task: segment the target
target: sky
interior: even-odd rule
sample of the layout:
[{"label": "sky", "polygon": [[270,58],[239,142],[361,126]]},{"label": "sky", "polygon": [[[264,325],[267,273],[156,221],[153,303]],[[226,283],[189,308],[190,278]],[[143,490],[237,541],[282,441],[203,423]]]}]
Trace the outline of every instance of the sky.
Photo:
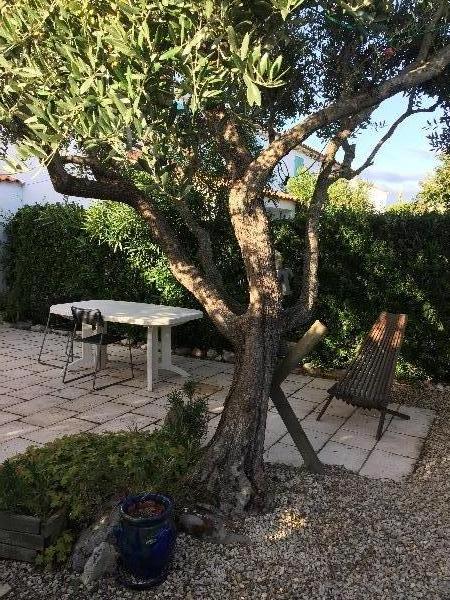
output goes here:
[{"label": "sky", "polygon": [[[419,189],[419,182],[432,172],[437,164],[437,154],[433,151],[427,138],[426,122],[434,117],[434,113],[424,113],[410,116],[398,127],[393,135],[380,150],[374,161],[374,165],[363,172],[360,177],[376,184],[389,192],[389,203],[396,202],[400,193],[405,200],[413,199]],[[362,163],[378,140],[395,120],[406,109],[406,101],[402,95],[398,95],[382,103],[374,114],[374,120],[378,122],[386,121],[386,126],[376,131],[371,128],[360,133],[357,139],[357,150],[355,160],[353,164],[355,168]],[[305,142],[318,150],[322,149],[324,143],[312,136]],[[427,101],[426,105],[431,105],[433,101]]]}]

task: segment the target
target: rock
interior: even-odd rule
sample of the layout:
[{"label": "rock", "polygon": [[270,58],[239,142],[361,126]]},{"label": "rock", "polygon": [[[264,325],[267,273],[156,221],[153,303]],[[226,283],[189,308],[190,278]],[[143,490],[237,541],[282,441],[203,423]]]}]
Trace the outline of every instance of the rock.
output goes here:
[{"label": "rock", "polygon": [[439,383],[437,384],[436,384],[435,388],[437,389],[435,390],[441,391],[445,391],[445,388],[443,384]]},{"label": "rock", "polygon": [[214,349],[209,349],[206,353],[206,358],[210,360],[215,360],[218,355],[218,352]]},{"label": "rock", "polygon": [[234,363],[235,361],[235,356],[234,352],[229,352],[231,351],[224,350],[223,353],[223,361],[229,363]]},{"label": "rock", "polygon": [[86,563],[81,576],[81,579],[85,586],[91,587],[106,575],[111,575],[116,571],[117,563],[118,553],[114,545],[108,542],[101,542],[94,550]]},{"label": "rock", "polygon": [[0,581],[0,598],[4,598],[10,592],[12,588],[11,587],[8,583],[1,583]]},{"label": "rock", "polygon": [[24,330],[30,330],[32,325],[33,324],[29,321],[18,321],[14,323],[14,328]]},{"label": "rock", "polygon": [[201,516],[191,513],[182,513],[178,519],[178,529],[190,535],[201,538],[211,533],[211,522],[206,520]]},{"label": "rock", "polygon": [[32,325],[30,328],[31,331],[36,332],[44,332],[46,328],[44,325],[40,324],[35,324],[37,325]]},{"label": "rock", "polygon": [[146,343],[141,345],[140,344],[140,349],[144,351],[148,350],[147,349],[147,345]]},{"label": "rock", "polygon": [[124,338],[120,340],[119,344],[123,346],[128,346],[129,343],[128,338]]},{"label": "rock", "polygon": [[82,573],[87,562],[98,546],[105,542],[113,544],[115,542],[114,527],[119,523],[120,517],[119,507],[117,507],[109,514],[103,516],[93,525],[82,532],[79,537],[75,545],[70,562],[71,567],[75,572]]},{"label": "rock", "polygon": [[194,348],[191,353],[192,356],[196,358],[203,358],[204,356],[204,351],[199,348]]},{"label": "rock", "polygon": [[182,514],[178,519],[178,529],[187,534],[214,543],[226,545],[241,544],[247,544],[251,543],[250,537],[227,531],[220,517],[220,511],[211,507],[211,510],[208,509],[205,514],[201,515],[187,512]]}]

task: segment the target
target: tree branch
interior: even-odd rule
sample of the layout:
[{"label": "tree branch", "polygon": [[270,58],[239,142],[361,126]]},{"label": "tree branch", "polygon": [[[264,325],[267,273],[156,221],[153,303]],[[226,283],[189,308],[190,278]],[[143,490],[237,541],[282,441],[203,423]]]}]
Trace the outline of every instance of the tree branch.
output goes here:
[{"label": "tree branch", "polygon": [[[394,121],[388,130],[380,139],[374,147],[362,165],[356,169],[351,169],[351,161],[348,165],[349,160],[345,161],[344,168],[334,172],[332,176],[334,181],[341,178],[351,179],[359,175],[367,168],[372,165],[375,157],[383,145],[391,138],[398,126],[410,116],[418,113],[433,112],[439,105],[439,101],[429,107],[413,109],[414,95],[412,94],[409,99],[408,106],[404,113],[401,114],[396,121]],[[347,146],[346,153],[351,151]]]},{"label": "tree branch", "polygon": [[324,153],[324,157],[311,200],[309,208],[308,220],[305,235],[305,248],[301,287],[301,292],[298,300],[294,306],[285,312],[285,332],[306,323],[311,317],[318,293],[319,241],[319,226],[321,214],[328,198],[328,190],[334,179],[335,158],[339,149],[348,139],[353,132],[368,116],[367,111],[348,119],[345,125],[329,142]]},{"label": "tree branch", "polygon": [[366,92],[360,93],[355,96],[342,98],[306,118],[300,123],[280,135],[251,162],[242,179],[242,183],[247,189],[248,202],[252,202],[261,189],[266,183],[277,163],[312,133],[336,120],[342,119],[350,115],[360,113],[365,109],[375,106],[384,100],[400,92],[417,86],[441,74],[450,63],[450,43],[422,64],[414,67],[409,66],[392,78]]},{"label": "tree branch", "polygon": [[234,118],[223,109],[219,110],[209,111],[206,116],[206,121],[219,145],[219,150],[226,163],[228,173],[230,178],[234,180],[241,176],[253,158],[248,149],[243,139],[238,126]]},{"label": "tree branch", "polygon": [[423,36],[421,45],[415,64],[422,64],[428,57],[431,48],[434,41],[436,37],[435,32],[437,25],[440,20],[448,10],[448,0],[442,0],[439,5],[434,14],[431,20],[428,24],[426,28],[424,36]]},{"label": "tree branch", "polygon": [[144,219],[148,225],[155,240],[161,247],[168,258],[171,270],[178,281],[190,291],[205,308],[211,318],[223,334],[233,342],[241,338],[239,319],[229,308],[211,281],[199,271],[197,267],[189,260],[181,245],[175,232],[152,200],[136,187],[132,182],[118,177],[107,182],[77,177],[68,173],[64,168],[64,162],[56,155],[47,166],[53,186],[59,193],[94,199],[113,200],[127,204],[136,210]]}]

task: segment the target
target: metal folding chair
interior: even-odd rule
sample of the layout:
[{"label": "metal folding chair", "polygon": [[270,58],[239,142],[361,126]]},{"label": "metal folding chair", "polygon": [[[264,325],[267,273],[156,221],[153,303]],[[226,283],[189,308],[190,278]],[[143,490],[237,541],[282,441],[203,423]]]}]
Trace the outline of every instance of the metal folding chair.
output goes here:
[{"label": "metal folding chair", "polygon": [[[63,374],[63,383],[67,383],[93,374],[93,390],[100,390],[115,384],[115,383],[96,388],[97,373],[101,370],[101,360],[102,348],[114,343],[118,343],[124,337],[119,334],[113,334],[103,331],[104,321],[100,310],[96,309],[85,309],[73,306],[71,308],[74,325],[73,329],[70,333],[68,344],[69,348]],[[83,344],[90,344],[96,346],[96,351],[95,368],[93,373],[86,373],[67,380],[66,377],[69,363],[73,362],[74,352],[74,343],[78,328],[82,328],[83,324],[91,325],[93,329],[101,331],[78,340]],[[117,382],[122,383],[134,378],[134,371],[131,346],[131,339],[128,337],[128,344],[131,373],[131,377]]]},{"label": "metal folding chair", "polygon": [[[52,314],[49,310],[48,318],[46,324],[42,341],[38,357],[38,363],[48,366],[58,366],[43,361],[42,358],[43,350],[45,345],[46,339],[50,330],[50,323]],[[70,338],[71,329],[69,328],[67,332],[67,336],[65,350],[65,355],[68,356],[68,349]],[[70,316],[66,318],[72,320]]]}]

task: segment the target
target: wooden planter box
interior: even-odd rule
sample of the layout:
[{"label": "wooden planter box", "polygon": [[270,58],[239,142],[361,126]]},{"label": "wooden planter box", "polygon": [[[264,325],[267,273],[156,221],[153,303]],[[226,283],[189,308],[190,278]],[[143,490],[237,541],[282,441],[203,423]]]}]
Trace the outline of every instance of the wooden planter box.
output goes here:
[{"label": "wooden planter box", "polygon": [[19,560],[29,562],[34,562],[38,552],[43,550],[53,542],[63,530],[65,525],[65,516],[62,512],[54,514],[46,520],[30,516],[17,514],[5,511],[0,511],[0,558]]}]

